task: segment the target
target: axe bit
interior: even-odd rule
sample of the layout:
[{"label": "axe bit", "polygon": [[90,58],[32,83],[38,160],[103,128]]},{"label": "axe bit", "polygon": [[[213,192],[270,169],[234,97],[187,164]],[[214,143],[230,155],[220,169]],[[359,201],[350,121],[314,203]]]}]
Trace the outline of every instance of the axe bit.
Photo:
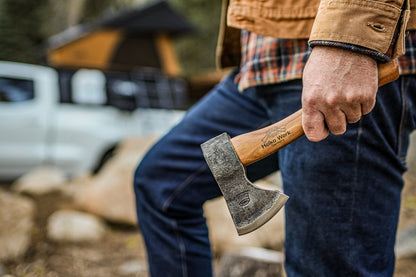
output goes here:
[{"label": "axe bit", "polygon": [[201,145],[204,156],[224,197],[236,228],[239,235],[246,234],[260,227],[273,217],[283,206],[289,197],[278,190],[271,190],[259,188],[249,181],[246,175],[245,166],[255,162],[275,152],[303,135],[302,123],[301,119],[302,115],[301,109],[288,117],[274,124],[259,130],[237,136],[231,139],[227,133],[222,134],[209,140]]},{"label": "axe bit", "polygon": [[[238,233],[240,235],[246,234],[259,228],[269,220],[281,209],[289,197],[278,190],[268,190],[257,187],[248,180],[246,176],[245,166],[255,162],[271,154],[304,135],[302,127],[302,111],[301,109],[288,117],[274,124],[259,130],[237,136],[231,139],[228,134],[224,133],[202,144],[201,147],[205,158],[223,194]],[[398,62],[395,58],[390,64],[378,64],[378,74],[379,86],[386,84],[398,78],[399,74]]]}]

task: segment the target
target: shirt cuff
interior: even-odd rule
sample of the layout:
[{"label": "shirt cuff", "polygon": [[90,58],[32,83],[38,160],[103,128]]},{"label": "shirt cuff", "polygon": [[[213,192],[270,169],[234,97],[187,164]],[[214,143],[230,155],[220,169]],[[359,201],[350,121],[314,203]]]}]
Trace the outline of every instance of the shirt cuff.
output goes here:
[{"label": "shirt cuff", "polygon": [[312,48],[316,46],[320,46],[335,47],[349,50],[370,56],[378,62],[383,63],[387,63],[391,61],[392,57],[384,53],[379,52],[375,50],[369,49],[361,46],[340,42],[329,41],[319,40],[309,41],[309,46]]}]

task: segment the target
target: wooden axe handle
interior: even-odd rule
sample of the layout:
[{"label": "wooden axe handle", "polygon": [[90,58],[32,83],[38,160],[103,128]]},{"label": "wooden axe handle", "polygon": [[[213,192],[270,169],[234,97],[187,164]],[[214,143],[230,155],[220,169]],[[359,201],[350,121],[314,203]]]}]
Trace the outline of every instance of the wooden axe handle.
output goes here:
[{"label": "wooden axe handle", "polygon": [[[264,158],[304,135],[304,132],[302,126],[302,109],[301,109],[284,119],[278,122],[264,128],[237,136],[231,139],[231,142],[242,164],[246,166]],[[399,77],[398,69],[398,64],[396,59],[392,63],[386,64],[379,64],[378,69],[379,87],[396,79]]]},{"label": "wooden axe handle", "polygon": [[302,110],[300,110],[280,121],[264,128],[237,136],[231,139],[231,142],[242,164],[246,166],[262,159],[304,135],[304,132],[302,126]]},{"label": "wooden axe handle", "polygon": [[378,64],[378,82],[379,87],[383,86],[384,85],[395,80],[399,77],[399,67],[398,60],[394,59],[392,62],[384,64]]}]

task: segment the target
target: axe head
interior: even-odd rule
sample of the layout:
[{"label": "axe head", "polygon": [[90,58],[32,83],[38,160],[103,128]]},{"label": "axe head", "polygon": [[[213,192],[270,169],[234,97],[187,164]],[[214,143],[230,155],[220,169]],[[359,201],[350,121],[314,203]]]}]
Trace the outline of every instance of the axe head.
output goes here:
[{"label": "axe head", "polygon": [[276,214],[284,205],[289,197],[278,190],[269,190],[258,187],[251,183],[246,176],[246,171],[244,166],[241,162],[230,140],[228,134],[224,133],[202,144],[201,147],[205,158],[224,197],[236,228],[239,235],[246,234],[258,228],[264,224]]}]

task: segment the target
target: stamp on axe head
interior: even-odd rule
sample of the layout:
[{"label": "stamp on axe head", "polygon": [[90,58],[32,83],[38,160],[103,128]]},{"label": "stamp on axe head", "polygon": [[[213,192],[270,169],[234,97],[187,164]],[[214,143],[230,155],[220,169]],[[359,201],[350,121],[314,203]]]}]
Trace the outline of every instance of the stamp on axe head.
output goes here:
[{"label": "stamp on axe head", "polygon": [[238,136],[232,139],[225,133],[211,139],[201,145],[204,156],[225,199],[238,234],[241,235],[246,234],[255,230],[264,224],[274,216],[284,205],[289,197],[278,190],[270,190],[257,187],[248,180],[246,174],[245,166],[261,159],[275,152],[279,149],[300,137],[304,134],[301,121],[301,109],[299,111],[284,119],[272,125],[256,131]]}]

